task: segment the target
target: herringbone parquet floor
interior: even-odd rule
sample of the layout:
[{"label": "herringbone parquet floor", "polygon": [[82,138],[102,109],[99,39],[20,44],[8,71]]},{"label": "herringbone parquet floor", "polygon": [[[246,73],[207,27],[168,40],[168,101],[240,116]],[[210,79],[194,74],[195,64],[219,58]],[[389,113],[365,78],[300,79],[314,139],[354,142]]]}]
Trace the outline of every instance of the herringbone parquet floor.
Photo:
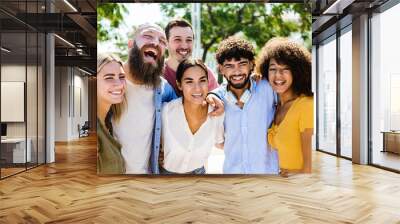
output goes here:
[{"label": "herringbone parquet floor", "polygon": [[400,223],[400,175],[367,166],[352,165],[351,162],[318,152],[313,153],[313,175],[297,175],[286,178],[271,176],[238,176],[172,177],[116,176],[100,177],[96,175],[96,145],[94,136],[66,144],[57,144],[56,163],[40,167],[0,181],[0,223],[214,223],[374,223]]}]

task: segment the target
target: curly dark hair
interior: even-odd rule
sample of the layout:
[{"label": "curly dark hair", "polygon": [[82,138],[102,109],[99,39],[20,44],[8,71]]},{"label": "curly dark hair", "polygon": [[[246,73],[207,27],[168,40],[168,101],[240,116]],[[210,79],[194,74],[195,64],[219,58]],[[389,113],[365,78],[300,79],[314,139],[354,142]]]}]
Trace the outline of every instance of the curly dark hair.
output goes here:
[{"label": "curly dark hair", "polygon": [[311,72],[311,62],[312,64],[311,54],[306,48],[286,38],[273,38],[268,41],[262,49],[256,61],[256,72],[264,78],[268,79],[269,64],[271,59],[275,59],[278,64],[282,64],[287,65],[292,73],[293,79],[292,88],[294,93],[298,95],[303,94],[307,96],[311,96],[313,95],[311,87],[312,83]]},{"label": "curly dark hair", "polygon": [[216,52],[216,59],[221,66],[223,64],[225,60],[230,60],[233,58],[237,60],[240,60],[240,58],[245,58],[249,60],[250,61],[254,61],[255,57],[255,53],[254,48],[251,43],[244,39],[237,38],[232,36],[224,40],[220,43]]}]

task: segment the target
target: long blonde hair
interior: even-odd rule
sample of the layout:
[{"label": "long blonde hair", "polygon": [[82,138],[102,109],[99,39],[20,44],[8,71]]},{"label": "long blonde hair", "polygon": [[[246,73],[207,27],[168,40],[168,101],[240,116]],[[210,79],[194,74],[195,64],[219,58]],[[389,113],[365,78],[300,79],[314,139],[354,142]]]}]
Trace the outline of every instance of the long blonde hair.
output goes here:
[{"label": "long blonde hair", "polygon": [[[123,67],[123,63],[119,57],[113,54],[109,53],[103,53],[97,55],[97,74],[99,73],[104,66],[111,62],[116,62],[122,66],[120,67]],[[117,122],[121,119],[121,115],[127,104],[127,103],[126,99],[124,94],[123,102],[116,104],[112,104],[110,110],[107,114],[111,111],[112,115],[112,118]],[[106,126],[108,122],[106,121]],[[107,116],[106,115],[106,120],[107,120]]]}]

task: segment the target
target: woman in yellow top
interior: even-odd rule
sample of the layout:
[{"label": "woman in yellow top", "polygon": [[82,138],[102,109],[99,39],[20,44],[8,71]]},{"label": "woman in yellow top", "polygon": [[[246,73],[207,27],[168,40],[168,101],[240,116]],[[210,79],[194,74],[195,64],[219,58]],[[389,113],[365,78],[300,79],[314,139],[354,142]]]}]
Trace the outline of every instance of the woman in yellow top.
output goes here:
[{"label": "woman in yellow top", "polygon": [[306,48],[296,43],[285,38],[274,38],[267,42],[259,56],[257,66],[257,70],[262,77],[267,79],[274,90],[278,94],[279,100],[276,109],[275,117],[272,126],[268,131],[268,141],[271,146],[278,151],[280,169],[283,176],[287,176],[288,172],[296,172],[311,173],[311,144],[313,132],[313,94],[311,88],[311,54]]}]

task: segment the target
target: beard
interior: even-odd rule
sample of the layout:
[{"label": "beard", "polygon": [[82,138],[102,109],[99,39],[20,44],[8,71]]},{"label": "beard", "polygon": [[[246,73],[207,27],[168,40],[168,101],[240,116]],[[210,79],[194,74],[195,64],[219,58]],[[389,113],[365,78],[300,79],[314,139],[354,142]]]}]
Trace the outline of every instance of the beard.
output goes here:
[{"label": "beard", "polygon": [[176,56],[177,60],[179,63],[191,57],[192,53],[192,50],[188,49],[183,49],[188,51],[188,53],[184,56],[182,55],[178,52],[182,50],[182,48],[178,48],[180,49],[176,49],[175,54],[176,54],[175,58]]},{"label": "beard", "polygon": [[250,74],[248,74],[244,81],[242,82],[244,83],[239,83],[235,84],[231,82],[233,81],[229,80],[227,80],[228,84],[228,86],[229,86],[235,89],[241,89],[245,88],[245,86],[249,83],[250,79]]},{"label": "beard", "polygon": [[[135,80],[142,82],[147,86],[151,87],[155,87],[159,85],[161,80],[160,77],[162,75],[164,66],[164,56],[162,56],[160,48],[156,47],[154,48],[158,49],[158,55],[156,60],[156,64],[148,63],[144,61],[144,54],[134,42],[134,46],[131,49],[129,53],[128,63],[131,75],[133,75]],[[145,45],[141,48],[144,49],[150,45]]]}]

